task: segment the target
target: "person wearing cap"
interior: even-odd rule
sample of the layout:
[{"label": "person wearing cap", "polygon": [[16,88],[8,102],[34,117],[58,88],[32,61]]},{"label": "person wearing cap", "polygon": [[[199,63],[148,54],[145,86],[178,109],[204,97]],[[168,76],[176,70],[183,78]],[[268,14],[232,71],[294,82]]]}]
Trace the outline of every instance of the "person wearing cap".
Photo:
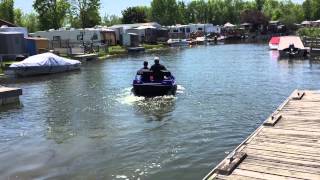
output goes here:
[{"label": "person wearing cap", "polygon": [[165,66],[164,66],[160,64],[160,60],[159,57],[155,57],[154,61],[154,65],[151,66],[150,70],[153,71],[155,80],[159,80],[163,79],[162,74],[161,70],[162,72],[162,70],[166,70]]}]

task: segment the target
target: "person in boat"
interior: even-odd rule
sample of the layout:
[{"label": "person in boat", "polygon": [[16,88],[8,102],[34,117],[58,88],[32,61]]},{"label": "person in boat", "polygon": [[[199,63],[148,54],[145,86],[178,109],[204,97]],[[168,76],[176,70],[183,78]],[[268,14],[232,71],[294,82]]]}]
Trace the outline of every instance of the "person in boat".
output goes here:
[{"label": "person in boat", "polygon": [[[143,71],[145,71],[149,70],[148,66],[148,62],[146,61],[144,61],[143,64],[143,68],[141,68],[138,72],[138,74],[141,74]],[[140,72],[141,72],[141,73],[140,73]]]},{"label": "person in boat", "polygon": [[160,61],[159,57],[155,57],[154,61],[154,65],[152,65],[150,69],[153,73],[154,75],[154,79],[157,80],[163,80],[163,73],[160,71],[165,70],[166,70],[166,67],[161,64],[160,65]]},{"label": "person in boat", "polygon": [[136,73],[139,75],[141,75],[142,80],[145,81],[150,81],[150,73],[147,73],[151,71],[150,70],[148,66],[148,62],[146,61],[144,61],[143,64],[143,68],[142,68]]}]

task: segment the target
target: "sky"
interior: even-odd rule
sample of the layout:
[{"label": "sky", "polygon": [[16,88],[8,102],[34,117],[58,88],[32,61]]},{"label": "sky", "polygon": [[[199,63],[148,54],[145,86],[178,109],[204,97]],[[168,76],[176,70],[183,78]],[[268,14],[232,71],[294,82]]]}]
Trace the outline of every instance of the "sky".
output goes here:
[{"label": "sky", "polygon": [[[152,0],[101,0],[101,7],[100,12],[103,17],[106,14],[111,15],[115,14],[116,15],[121,15],[121,11],[127,8],[127,7],[134,6],[142,5],[149,6]],[[15,2],[15,7],[23,10],[23,12],[29,13],[33,11],[32,4],[33,4],[33,0],[14,0]]]},{"label": "sky", "polygon": [[[120,16],[121,15],[121,11],[131,6],[139,6],[143,5],[145,6],[149,6],[152,0],[101,0],[101,7],[100,12],[103,17],[105,14],[112,15],[116,15]],[[24,11],[23,12],[29,13],[33,11],[32,4],[33,4],[33,0],[14,0],[15,2],[15,6],[16,8],[20,8]],[[302,0],[293,0],[291,1],[301,3],[304,1]],[[185,0],[185,2],[186,2],[190,0]]]}]

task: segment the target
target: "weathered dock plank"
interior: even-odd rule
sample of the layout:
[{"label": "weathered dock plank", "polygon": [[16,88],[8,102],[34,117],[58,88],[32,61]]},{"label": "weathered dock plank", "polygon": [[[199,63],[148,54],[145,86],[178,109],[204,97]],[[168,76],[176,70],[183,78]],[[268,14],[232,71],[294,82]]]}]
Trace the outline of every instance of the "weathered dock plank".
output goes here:
[{"label": "weathered dock plank", "polygon": [[2,86],[0,86],[0,106],[2,105],[18,102],[19,100],[19,96],[22,95],[22,89],[18,88],[10,88]]},{"label": "weathered dock plank", "polygon": [[[296,90],[278,107],[276,111],[269,116],[263,124],[259,127],[226,158],[213,169],[203,180],[222,179],[298,179],[311,179],[320,180],[320,91],[298,91]],[[236,164],[229,160],[236,154],[247,154],[240,162]],[[220,171],[221,166],[231,171],[227,173]]]}]

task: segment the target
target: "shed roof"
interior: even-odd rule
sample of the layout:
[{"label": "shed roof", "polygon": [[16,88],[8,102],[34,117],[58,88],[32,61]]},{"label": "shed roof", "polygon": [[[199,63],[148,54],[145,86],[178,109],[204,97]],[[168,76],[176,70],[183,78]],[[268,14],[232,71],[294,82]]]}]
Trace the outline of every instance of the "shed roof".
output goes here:
[{"label": "shed roof", "polygon": [[16,27],[18,26],[10,22],[6,21],[2,19],[0,19],[0,27],[4,25],[10,27]]}]

